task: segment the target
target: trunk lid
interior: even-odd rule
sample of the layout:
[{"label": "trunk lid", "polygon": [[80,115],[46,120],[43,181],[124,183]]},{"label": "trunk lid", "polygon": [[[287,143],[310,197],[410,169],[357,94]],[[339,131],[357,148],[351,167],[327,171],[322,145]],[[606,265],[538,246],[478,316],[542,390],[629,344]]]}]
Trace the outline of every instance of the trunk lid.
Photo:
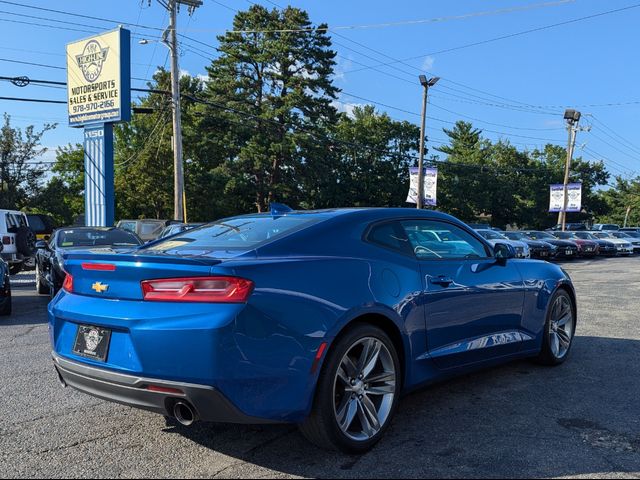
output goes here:
[{"label": "trunk lid", "polygon": [[143,280],[205,276],[210,276],[212,267],[219,264],[225,259],[237,257],[248,252],[210,252],[206,255],[198,256],[178,256],[146,251],[142,252],[118,253],[111,250],[89,251],[68,253],[64,255],[64,270],[73,277],[73,294],[92,296],[109,299],[143,300],[141,284]]}]

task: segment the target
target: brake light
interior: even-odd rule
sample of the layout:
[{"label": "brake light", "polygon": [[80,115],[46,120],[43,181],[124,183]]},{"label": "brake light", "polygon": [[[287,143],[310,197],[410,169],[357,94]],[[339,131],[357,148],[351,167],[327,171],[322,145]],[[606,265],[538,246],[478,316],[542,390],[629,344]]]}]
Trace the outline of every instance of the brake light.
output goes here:
[{"label": "brake light", "polygon": [[115,271],[117,267],[113,264],[109,264],[87,263],[82,263],[82,269],[84,270],[107,271]]},{"label": "brake light", "polygon": [[252,292],[254,285],[252,281],[236,277],[219,276],[215,277],[199,277],[147,280],[141,282],[144,301],[197,302],[226,303],[245,303]]},{"label": "brake light", "polygon": [[64,280],[62,287],[66,292],[71,293],[73,292],[73,276],[68,273],[67,273]]},{"label": "brake light", "polygon": [[10,245],[11,243],[11,237],[7,236],[3,236],[2,239],[2,243],[5,245]]}]

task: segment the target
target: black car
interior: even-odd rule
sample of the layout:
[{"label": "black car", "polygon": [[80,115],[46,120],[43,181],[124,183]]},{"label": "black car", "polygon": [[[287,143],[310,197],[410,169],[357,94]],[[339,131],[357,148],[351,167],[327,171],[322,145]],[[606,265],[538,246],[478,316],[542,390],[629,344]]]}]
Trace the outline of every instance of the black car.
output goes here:
[{"label": "black car", "polygon": [[551,244],[557,247],[553,258],[563,258],[567,259],[576,258],[578,255],[578,247],[576,243],[568,240],[562,240],[547,232],[537,231],[522,231],[529,238],[533,240],[543,241]]},{"label": "black car", "polygon": [[506,231],[501,233],[509,239],[524,242],[529,246],[531,258],[547,260],[554,255],[555,249],[553,245],[543,241],[533,240],[525,235],[524,233],[516,231]]},{"label": "black car", "polygon": [[[582,223],[567,223],[566,222],[564,231],[587,231],[588,229],[586,225]],[[561,223],[554,226],[546,230],[553,231],[563,231]]]},{"label": "black car", "polygon": [[590,240],[598,243],[599,247],[599,255],[604,256],[617,256],[617,248],[615,244],[611,242],[604,239],[601,239],[589,232],[579,231],[574,233],[578,238],[586,240]]},{"label": "black car", "polygon": [[[12,308],[12,303],[10,281],[10,273],[8,264],[0,257],[0,316],[6,316],[11,314]],[[0,241],[0,253],[3,249],[3,245]]]},{"label": "black car", "polygon": [[39,294],[49,294],[53,295],[61,288],[66,274],[63,268],[63,254],[71,250],[85,250],[108,249],[117,251],[122,250],[130,250],[144,244],[137,235],[115,227],[73,227],[56,230],[49,242],[39,241],[36,245],[36,289]]}]

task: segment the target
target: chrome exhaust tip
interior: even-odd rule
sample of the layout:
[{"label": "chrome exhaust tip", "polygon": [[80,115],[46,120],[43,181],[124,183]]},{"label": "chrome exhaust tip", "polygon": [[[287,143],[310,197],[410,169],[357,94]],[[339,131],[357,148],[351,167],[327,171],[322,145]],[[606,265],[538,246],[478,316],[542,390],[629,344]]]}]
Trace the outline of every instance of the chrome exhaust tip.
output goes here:
[{"label": "chrome exhaust tip", "polygon": [[186,426],[191,426],[197,418],[193,409],[188,403],[180,402],[176,402],[173,408],[173,413],[175,418],[181,425]]}]

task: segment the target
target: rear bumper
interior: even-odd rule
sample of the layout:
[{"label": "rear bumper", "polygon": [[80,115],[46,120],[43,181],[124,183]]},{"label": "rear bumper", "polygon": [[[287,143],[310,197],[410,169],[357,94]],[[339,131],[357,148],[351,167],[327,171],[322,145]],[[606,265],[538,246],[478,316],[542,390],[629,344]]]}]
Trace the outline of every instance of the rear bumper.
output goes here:
[{"label": "rear bumper", "polygon": [[[196,412],[197,419],[212,422],[251,424],[268,423],[278,423],[245,415],[228,400],[220,391],[210,386],[168,381],[118,373],[81,364],[64,358],[53,352],[52,355],[55,368],[63,384],[90,395],[106,400],[168,416],[173,416],[173,407],[177,401],[190,404]],[[146,388],[150,385],[167,389],[180,390],[183,394],[151,391]]]}]

